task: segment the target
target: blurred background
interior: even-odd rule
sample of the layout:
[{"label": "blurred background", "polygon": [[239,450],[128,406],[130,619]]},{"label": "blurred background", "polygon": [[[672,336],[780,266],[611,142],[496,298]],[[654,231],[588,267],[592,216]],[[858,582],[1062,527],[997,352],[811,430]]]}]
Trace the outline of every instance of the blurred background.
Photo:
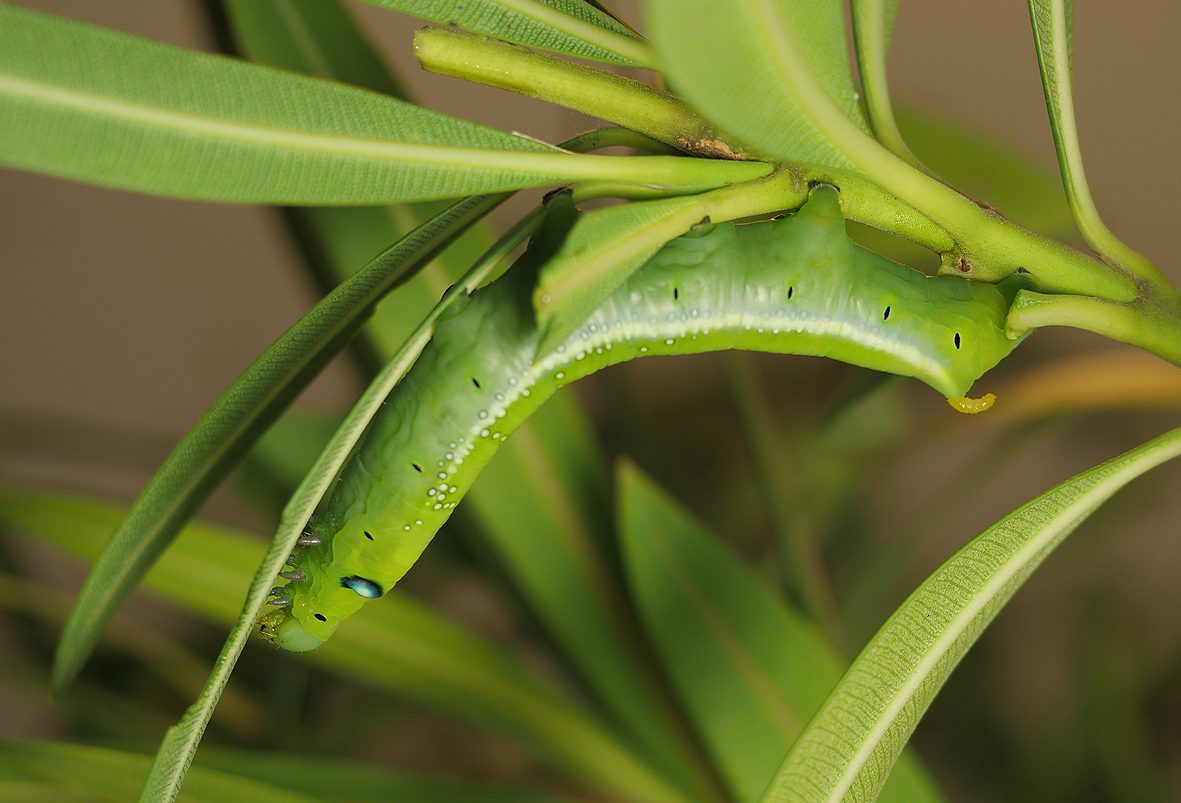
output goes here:
[{"label": "blurred background", "polygon": [[[820,503],[825,555],[843,614],[848,649],[854,652],[916,583],[981,528],[1045,488],[1176,425],[1178,403],[1138,389],[1171,371],[1097,336],[1048,330],[1033,338],[987,380],[1002,397],[993,419],[957,417],[918,383],[892,383],[846,405],[870,380],[864,372],[805,358],[690,358],[625,365],[575,387],[609,456],[629,455],[756,564],[766,550],[769,526],[757,500],[734,389],[754,380],[768,399],[800,492]],[[315,301],[316,295],[274,210],[155,199],[3,170],[0,194],[0,481],[132,500],[180,436],[255,357]],[[1181,800],[1181,547],[1178,463],[1141,479],[1085,525],[1029,582],[963,663],[918,729],[915,744],[952,800]],[[1172,192],[1181,180],[1175,78],[1181,74],[1181,4],[1166,1],[1123,4],[1078,0],[1075,12],[1075,93],[1081,140],[1092,191],[1111,229],[1181,284],[1181,249]],[[1016,153],[1056,183],[1056,167],[1025,5],[906,0],[889,60],[896,103]],[[574,112],[421,72],[411,56],[410,36],[421,23],[356,2],[355,13],[420,104],[555,143],[596,123]],[[384,701],[381,748],[353,752],[359,758],[476,776],[517,777],[533,771],[530,757],[516,746],[415,706]],[[534,624],[444,533],[406,584],[415,592],[547,668],[553,660],[534,643]],[[27,638],[28,623],[0,612],[0,736],[69,739],[95,735],[95,715],[52,702],[36,667],[46,666],[55,632]],[[21,0],[21,4],[199,50],[215,48],[200,2]],[[354,365],[342,357],[297,403],[303,411],[343,412],[363,387]],[[201,517],[265,535],[273,529],[275,512],[229,485],[207,505]],[[82,575],[71,567],[39,566],[16,541],[6,546],[3,565],[75,589]],[[163,617],[213,656],[220,632]],[[333,681],[324,709],[362,694],[347,683]],[[170,723],[186,701],[162,701],[148,727]],[[496,213],[501,226],[541,196],[526,191],[520,203]],[[851,475],[848,498],[812,486]],[[331,729],[322,744],[300,742],[305,749],[345,752]],[[1055,402],[1055,392],[1074,383],[1083,402]],[[638,26],[634,1],[609,4]],[[1027,215],[1061,220],[1056,209],[1022,209]],[[87,682],[117,695],[98,670]],[[1117,357],[1087,363],[1096,351]],[[875,560],[890,568],[877,581]]]}]

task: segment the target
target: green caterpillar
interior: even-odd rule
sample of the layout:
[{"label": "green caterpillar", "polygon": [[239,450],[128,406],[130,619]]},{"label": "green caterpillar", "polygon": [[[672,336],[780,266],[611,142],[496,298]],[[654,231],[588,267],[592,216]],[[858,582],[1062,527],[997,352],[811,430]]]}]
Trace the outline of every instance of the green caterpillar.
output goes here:
[{"label": "green caterpillar", "polygon": [[668,243],[597,309],[566,342],[538,356],[539,335],[529,297],[536,275],[521,264],[442,315],[428,345],[382,408],[302,539],[272,603],[280,607],[260,619],[262,635],[287,650],[315,649],[366,601],[381,597],[406,573],[457,505],[499,444],[558,388],[607,366],[644,356],[698,353],[728,349],[822,356],[925,381],[966,413],[988,408],[992,399],[962,399],[974,381],[1017,346],[1004,333],[1004,320],[1022,277],[994,285],[950,277],[931,278],[856,246],[847,238],[835,191],[824,187],[793,217],[761,224],[704,226]]}]

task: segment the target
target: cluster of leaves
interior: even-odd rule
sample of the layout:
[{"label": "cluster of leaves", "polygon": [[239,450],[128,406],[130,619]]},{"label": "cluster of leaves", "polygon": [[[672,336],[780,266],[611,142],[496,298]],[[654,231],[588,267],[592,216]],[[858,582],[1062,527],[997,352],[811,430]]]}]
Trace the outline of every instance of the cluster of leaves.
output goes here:
[{"label": "cluster of leaves", "polygon": [[[633,201],[583,214],[543,272],[534,301],[549,338],[561,338],[659,246],[705,216],[732,219],[797,207],[813,181],[836,184],[848,217],[899,234],[939,254],[944,270],[994,281],[1029,265],[1037,292],[1022,296],[1013,330],[1063,323],[1102,332],[1178,359],[1177,294],[1147,262],[1106,232],[1086,193],[1069,100],[1069,4],[1032,2],[1049,107],[1074,217],[1101,262],[1012,225],[927,174],[902,138],[885,93],[885,52],[898,3],[855,1],[853,18],[867,114],[854,93],[841,4],[651,0],[645,7],[650,43],[596,5],[581,2],[370,0],[379,5],[464,29],[427,28],[416,37],[416,54],[425,68],[566,104],[618,125],[554,146],[437,114],[406,101],[342,6],[327,0],[226,0],[220,17],[236,50],[278,70],[197,54],[0,4],[0,161],[13,166],[126,189],[207,200],[302,205],[288,217],[332,291],[250,367],[188,434],[130,510],[14,490],[0,497],[3,519],[96,564],[65,627],[54,671],[59,688],[74,679],[119,605],[142,578],[150,590],[233,628],[213,676],[151,764],[144,799],[174,799],[277,571],[372,415],[428,340],[435,315],[486,279],[542,220],[538,210],[493,242],[479,221],[514,190],[571,182],[576,200],[613,196]],[[845,670],[830,639],[638,470],[624,464],[611,480],[576,403],[560,397],[513,437],[466,502],[483,540],[595,703],[593,707],[555,688],[509,655],[399,594],[368,609],[309,660],[512,736],[565,776],[599,792],[645,801],[711,800],[938,799],[938,793],[903,745],[951,670],[1013,592],[1077,523],[1128,481],[1181,451],[1176,430],[1062,484],[983,532],[920,586]],[[349,341],[361,344],[374,380],[339,429],[310,436],[319,457],[280,488],[296,486],[262,566],[250,540],[187,522],[265,431],[286,448],[306,421],[275,422],[298,393]],[[368,796],[362,789],[413,799],[528,799],[525,792],[460,787],[444,779],[397,776],[323,764],[321,773],[299,772],[299,760],[226,754],[204,760],[190,791],[220,797]],[[7,788],[101,786],[113,797],[148,769],[144,758],[75,747],[11,744],[1,750]],[[810,617],[829,624],[834,618],[807,542],[785,538],[791,584]],[[662,71],[676,96],[551,54]],[[768,440],[757,391],[744,394],[750,426]],[[596,156],[586,152],[620,144],[645,152],[638,156]],[[106,772],[87,776],[76,769],[101,755]],[[784,476],[762,452],[768,484]],[[373,307],[394,289],[397,307]],[[245,611],[236,603],[253,572]],[[720,43],[703,49],[703,27]]]}]

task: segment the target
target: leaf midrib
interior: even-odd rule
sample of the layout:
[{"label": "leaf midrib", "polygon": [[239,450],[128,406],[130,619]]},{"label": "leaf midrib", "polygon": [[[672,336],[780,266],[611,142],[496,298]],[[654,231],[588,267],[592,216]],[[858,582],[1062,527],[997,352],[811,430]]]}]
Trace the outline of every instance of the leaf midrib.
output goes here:
[{"label": "leaf midrib", "polygon": [[[468,166],[474,161],[484,161],[494,152],[496,161],[507,167],[517,159],[532,160],[540,156],[547,161],[556,156],[562,159],[575,155],[553,148],[549,150],[510,151],[383,141],[366,138],[283,129],[258,123],[248,123],[165,109],[125,99],[78,92],[51,84],[12,76],[0,76],[0,91],[47,105],[79,109],[112,118],[139,122],[157,128],[174,130],[188,134],[197,132],[211,134],[227,140],[288,146],[292,149],[387,160],[425,160],[440,164]],[[539,141],[521,137],[521,141],[538,145]]]}]

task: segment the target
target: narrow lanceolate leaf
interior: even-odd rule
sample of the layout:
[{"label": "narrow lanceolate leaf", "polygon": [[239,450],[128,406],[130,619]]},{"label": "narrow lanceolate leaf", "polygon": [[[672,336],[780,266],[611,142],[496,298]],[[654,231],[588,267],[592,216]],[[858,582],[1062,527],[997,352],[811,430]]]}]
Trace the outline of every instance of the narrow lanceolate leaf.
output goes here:
[{"label": "narrow lanceolate leaf", "polygon": [[573,333],[586,317],[664,244],[699,223],[711,221],[716,222],[798,207],[807,199],[807,186],[789,172],[779,172],[762,181],[692,196],[631,203],[588,212],[579,219],[553,258],[542,268],[533,300],[544,335],[539,350],[544,352]]},{"label": "narrow lanceolate leaf", "polygon": [[671,87],[713,123],[764,156],[843,167],[852,163],[841,144],[850,130],[866,141],[868,128],[857,105],[847,52],[843,3],[806,0],[737,0],[725,4],[712,0],[652,0],[645,4],[648,31]]},{"label": "narrow lanceolate leaf", "polygon": [[504,198],[496,197],[461,201],[387,250],[318,304],[264,352],[214,404],[182,440],[147,485],[97,561],[79,595],[59,645],[54,668],[54,686],[59,689],[68,684],[84,664],[110,618],[149,567],[257,437],[341,349],[378,299]]},{"label": "narrow lanceolate leaf", "polygon": [[540,142],[443,115],[371,92],[200,53],[7,5],[0,5],[0,164],[103,185],[179,197],[234,202],[358,205],[448,198],[577,180],[599,179],[698,188],[754,177],[766,171],[758,165],[663,157],[597,157],[568,153]]},{"label": "narrow lanceolate leaf", "polygon": [[768,803],[873,800],[922,715],[959,661],[1008,600],[1056,546],[1109,497],[1136,477],[1181,453],[1181,431],[1176,429],[1059,485],[1011,513],[969,543],[926,580],[891,617],[861,653],[792,748],[762,799]]},{"label": "narrow lanceolate leaf", "polygon": [[1125,268],[1145,278],[1163,281],[1155,266],[1116,237],[1103,222],[1092,198],[1084,170],[1073,103],[1072,74],[1072,46],[1073,0],[1029,0],[1029,7],[1047,107],[1064,186],[1078,227],[1087,243],[1098,252]]},{"label": "narrow lanceolate leaf", "polygon": [[[63,743],[0,740],[0,768],[13,768],[45,782],[44,797],[27,799],[53,800],[73,800],[69,796],[62,798],[62,791],[79,794],[92,801],[125,801],[133,799],[148,770],[150,760],[147,756],[110,749]],[[184,801],[238,800],[256,803],[312,803],[316,798],[269,783],[215,770],[194,768],[190,788],[180,799]]]},{"label": "narrow lanceolate leaf", "polygon": [[584,0],[364,0],[370,4],[446,25],[451,25],[502,40],[590,60],[633,66],[654,67],[654,60],[645,42],[627,27]]},{"label": "narrow lanceolate leaf", "polygon": [[[785,604],[770,586],[641,472],[626,463],[618,474],[619,523],[625,567],[646,629],[659,651],[672,684],[736,801],[756,801],[788,748],[839,678],[842,665],[817,628]],[[881,798],[900,803],[939,800],[938,794],[917,763],[906,758]]]},{"label": "narrow lanceolate leaf", "polygon": [[[641,800],[650,794],[668,800],[649,771],[592,715],[550,690],[548,684],[508,655],[397,591],[364,610],[322,648],[301,657],[380,689],[518,740],[553,767],[590,785],[624,790]],[[144,578],[144,588],[151,594],[222,625],[232,623],[240,614],[242,594],[264,548],[258,539],[219,527],[196,523],[187,526],[170,549]],[[68,496],[0,487],[0,522],[7,529],[26,532],[76,558],[91,562],[101,552],[103,540],[124,515],[125,508]],[[118,799],[134,799],[134,792]]]},{"label": "narrow lanceolate leaf", "polygon": [[887,77],[887,55],[901,0],[852,0],[852,20],[858,66],[870,125],[876,138],[895,154],[916,166],[921,165],[907,146],[895,120],[889,96]]}]

